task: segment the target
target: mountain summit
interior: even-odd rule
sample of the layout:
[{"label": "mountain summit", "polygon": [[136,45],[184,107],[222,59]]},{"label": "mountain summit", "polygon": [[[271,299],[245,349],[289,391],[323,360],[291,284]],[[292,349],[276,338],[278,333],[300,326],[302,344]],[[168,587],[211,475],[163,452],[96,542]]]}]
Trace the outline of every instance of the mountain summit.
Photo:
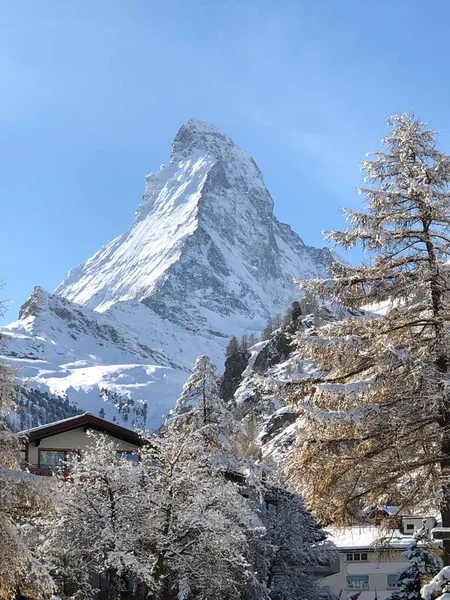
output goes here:
[{"label": "mountain summit", "polygon": [[[34,386],[51,394],[67,395],[69,401],[84,410],[96,412],[124,398],[148,405],[146,425],[154,427],[171,406],[197,355],[205,352],[220,364],[223,360],[223,350],[230,336],[261,331],[268,316],[285,310],[298,293],[292,280],[322,276],[331,257],[329,250],[308,247],[290,227],[279,222],[273,214],[273,201],[254,160],[214,126],[197,120],[189,120],[177,133],[172,143],[170,162],[146,177],[146,187],[133,224],[126,232],[106,245],[84,263],[70,271],[53,295],[37,288],[20,313],[19,321],[1,329],[8,342],[9,356],[21,357],[23,369]],[[26,362],[41,360],[43,365]]]},{"label": "mountain summit", "polygon": [[213,125],[190,119],[177,133],[173,141],[170,163],[146,178],[147,183],[142,202],[136,210],[135,221],[128,231],[105,246],[85,263],[71,271],[55,292],[61,296],[95,310],[105,311],[118,302],[133,299],[143,303],[162,317],[197,333],[228,336],[240,329],[260,330],[267,316],[283,309],[295,295],[291,279],[315,276],[322,273],[329,258],[329,251],[309,248],[289,227],[278,222],[273,215],[273,201],[264,183],[262,175],[253,159]]}]

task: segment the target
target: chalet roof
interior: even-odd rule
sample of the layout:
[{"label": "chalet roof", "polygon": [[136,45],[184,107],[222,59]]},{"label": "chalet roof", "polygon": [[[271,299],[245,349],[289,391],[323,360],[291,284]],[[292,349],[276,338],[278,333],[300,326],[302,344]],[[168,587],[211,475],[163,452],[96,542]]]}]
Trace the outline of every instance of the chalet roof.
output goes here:
[{"label": "chalet roof", "polygon": [[19,435],[26,437],[28,441],[38,441],[51,436],[73,430],[82,427],[89,429],[106,432],[114,437],[138,446],[143,446],[143,441],[140,435],[132,430],[89,413],[79,415],[37,427],[26,430],[20,432]]},{"label": "chalet roof", "polygon": [[408,547],[413,540],[413,536],[403,534],[397,530],[389,532],[379,527],[370,525],[366,526],[361,525],[341,529],[333,527],[329,527],[325,529],[336,546],[340,551],[359,550],[373,550],[376,548],[404,549]]}]

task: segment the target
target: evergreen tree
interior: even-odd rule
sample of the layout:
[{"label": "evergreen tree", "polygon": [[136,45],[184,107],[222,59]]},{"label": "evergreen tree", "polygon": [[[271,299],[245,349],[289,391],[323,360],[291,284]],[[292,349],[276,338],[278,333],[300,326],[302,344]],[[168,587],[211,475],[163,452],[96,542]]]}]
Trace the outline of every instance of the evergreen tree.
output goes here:
[{"label": "evergreen tree", "polygon": [[421,597],[425,600],[431,600],[431,598],[435,598],[437,600],[448,600],[450,593],[450,567],[446,566],[432,579],[430,583],[424,585],[420,591]]},{"label": "evergreen tree", "polygon": [[196,360],[192,374],[183,386],[182,394],[177,401],[174,415],[177,426],[189,426],[195,430],[201,428],[204,435],[208,439],[209,443],[217,447],[226,446],[233,433],[233,418],[231,412],[220,396],[220,382],[216,367],[207,355],[202,355]]},{"label": "evergreen tree", "polygon": [[429,536],[429,531],[424,522],[424,524],[421,529],[414,534],[412,542],[404,554],[410,563],[399,575],[399,579],[400,587],[386,600],[421,600],[421,589],[424,583],[429,581],[433,577],[440,571],[440,562],[429,552],[438,550],[432,546]]},{"label": "evergreen tree", "polygon": [[[279,482],[276,487],[268,488],[266,495],[266,509],[263,513],[262,519],[267,528],[267,541],[271,543],[273,550],[269,563],[268,576],[268,584],[271,600],[295,600],[299,598],[303,600],[317,600],[323,582],[320,574],[320,566],[327,564],[336,556],[336,550],[332,543],[327,541],[325,532],[318,526],[311,514],[307,511],[301,498],[298,494],[291,493]],[[332,595],[326,587],[326,595]]]},{"label": "evergreen tree", "polygon": [[[358,312],[339,322],[332,322],[299,339],[299,350],[316,365],[317,371],[296,386],[290,400],[302,403],[305,413],[305,428],[299,437],[297,448],[287,463],[291,478],[304,493],[307,502],[323,520],[346,521],[365,506],[392,503],[405,508],[440,504],[444,526],[450,526],[450,390],[448,383],[450,336],[448,259],[450,255],[450,158],[436,149],[436,134],[409,114],[390,118],[392,130],[383,141],[386,151],[377,153],[362,164],[371,186],[361,190],[367,199],[363,212],[346,211],[350,225],[345,232],[330,232],[327,237],[346,249],[361,244],[367,260],[358,267],[335,262],[330,280],[305,282],[307,291],[357,309],[373,304],[383,309],[361,317]],[[450,560],[449,543],[444,541],[446,563]]]}]

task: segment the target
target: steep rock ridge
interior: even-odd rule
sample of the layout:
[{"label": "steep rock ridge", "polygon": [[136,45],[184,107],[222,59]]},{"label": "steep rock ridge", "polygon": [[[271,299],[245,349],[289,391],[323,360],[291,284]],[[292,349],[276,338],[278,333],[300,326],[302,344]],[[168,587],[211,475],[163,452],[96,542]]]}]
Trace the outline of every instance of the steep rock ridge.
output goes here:
[{"label": "steep rock ridge", "polygon": [[[21,310],[18,321],[0,329],[0,334],[7,343],[3,359],[18,367],[18,376],[43,395],[43,406],[49,397],[62,398],[77,410],[88,410],[125,423],[153,428],[159,425],[172,406],[195,359],[200,353],[207,353],[221,368],[224,358],[223,352],[229,336],[261,331],[268,316],[284,311],[298,294],[292,280],[324,275],[331,256],[329,250],[308,247],[290,227],[277,221],[273,213],[273,201],[254,160],[214,126],[192,119],[179,129],[174,139],[169,163],[147,177],[145,191],[131,228],[101,249],[83,264],[71,270],[53,295],[37,287]],[[35,411],[42,420],[42,409]]]},{"label": "steep rock ridge", "polygon": [[293,303],[281,327],[273,331],[268,340],[257,343],[250,349],[243,363],[241,352],[237,352],[227,359],[222,386],[225,391],[232,390],[228,400],[243,423],[247,423],[252,434],[250,442],[254,446],[259,447],[261,455],[267,461],[273,460],[277,462],[291,450],[296,438],[296,434],[301,431],[304,417],[301,406],[288,402],[288,398],[295,384],[305,378],[321,375],[317,368],[302,350],[305,340],[316,339],[318,329],[332,322],[363,315],[369,317],[375,313],[346,308],[336,303],[325,302],[307,297]]}]

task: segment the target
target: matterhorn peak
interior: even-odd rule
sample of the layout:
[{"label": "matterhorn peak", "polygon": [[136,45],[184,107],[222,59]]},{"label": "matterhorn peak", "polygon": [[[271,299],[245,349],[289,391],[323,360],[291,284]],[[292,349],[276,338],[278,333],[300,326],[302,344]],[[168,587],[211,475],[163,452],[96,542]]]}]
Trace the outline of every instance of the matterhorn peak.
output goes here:
[{"label": "matterhorn peak", "polygon": [[88,392],[103,402],[109,391],[148,403],[148,426],[158,425],[156,402],[171,409],[189,369],[198,355],[207,353],[219,366],[223,360],[223,352],[229,338],[262,331],[268,317],[283,312],[299,294],[293,280],[324,276],[331,257],[329,250],[308,247],[290,227],[279,222],[274,216],[273,201],[255,161],[214,125],[192,118],[180,128],[173,141],[170,162],[146,178],[146,188],[132,224],[126,232],[103,247],[83,264],[72,270],[52,295],[37,287],[22,309],[19,321],[5,330],[10,338],[12,355],[28,357],[30,369],[38,382],[52,393],[73,397],[84,410],[90,410]]},{"label": "matterhorn peak", "polygon": [[150,307],[165,319],[205,332],[217,331],[217,318],[211,319],[204,314],[217,313],[225,320],[219,327],[219,337],[226,331],[234,331],[229,318],[235,312],[241,315],[238,320],[250,329],[260,327],[262,318],[280,310],[294,295],[293,278],[309,277],[323,270],[327,258],[316,256],[291,230],[288,237],[287,230],[274,217],[272,199],[265,186],[261,173],[253,159],[213,125],[192,119],[180,128],[173,141],[171,163],[148,177],[143,200],[137,209],[135,223],[126,233],[112,241],[86,262],[72,271],[56,292],[72,301],[102,312],[120,301],[136,300]]},{"label": "matterhorn peak", "polygon": [[219,159],[221,158],[223,154],[235,145],[231,138],[223,134],[216,126],[206,122],[195,119],[190,119],[179,129],[172,143],[171,160],[177,160],[192,154],[196,151],[207,152]]}]

